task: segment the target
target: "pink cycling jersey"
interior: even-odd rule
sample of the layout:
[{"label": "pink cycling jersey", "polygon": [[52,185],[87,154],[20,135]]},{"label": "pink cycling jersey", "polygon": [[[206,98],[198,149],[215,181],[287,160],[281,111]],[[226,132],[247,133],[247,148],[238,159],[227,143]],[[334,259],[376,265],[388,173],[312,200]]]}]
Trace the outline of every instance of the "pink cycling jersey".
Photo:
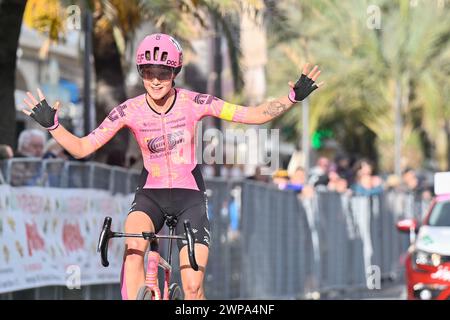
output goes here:
[{"label": "pink cycling jersey", "polygon": [[243,107],[234,105],[210,95],[202,94],[184,89],[176,88],[174,101],[170,108],[163,114],[157,112],[150,107],[144,94],[128,100],[113,109],[100,125],[87,136],[97,150],[106,143],[122,128],[126,126],[132,131],[140,147],[142,153],[145,173],[143,188],[179,188],[199,190],[196,174],[197,163],[195,157],[195,130],[197,122],[206,116],[214,116],[228,121],[243,122],[247,109]]}]

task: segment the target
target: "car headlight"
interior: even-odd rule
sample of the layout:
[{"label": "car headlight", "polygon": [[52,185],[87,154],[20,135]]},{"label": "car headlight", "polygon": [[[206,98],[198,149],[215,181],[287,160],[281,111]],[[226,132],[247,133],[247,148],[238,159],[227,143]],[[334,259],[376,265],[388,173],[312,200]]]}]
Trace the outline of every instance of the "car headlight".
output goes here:
[{"label": "car headlight", "polygon": [[423,265],[436,267],[440,265],[441,263],[441,257],[439,254],[426,252],[418,250],[414,252],[413,258],[413,262],[417,265]]}]

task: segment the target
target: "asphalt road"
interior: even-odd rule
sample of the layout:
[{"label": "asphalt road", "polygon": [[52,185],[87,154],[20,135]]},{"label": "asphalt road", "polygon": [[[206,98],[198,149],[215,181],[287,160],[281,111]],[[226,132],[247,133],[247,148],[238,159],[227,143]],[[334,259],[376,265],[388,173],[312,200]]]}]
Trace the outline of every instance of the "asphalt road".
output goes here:
[{"label": "asphalt road", "polygon": [[329,292],[326,294],[322,294],[321,299],[328,300],[395,300],[406,300],[406,287],[403,279],[399,279],[394,281],[390,280],[382,281],[380,289],[375,289],[371,290],[367,289],[362,289],[347,291],[341,291]]}]

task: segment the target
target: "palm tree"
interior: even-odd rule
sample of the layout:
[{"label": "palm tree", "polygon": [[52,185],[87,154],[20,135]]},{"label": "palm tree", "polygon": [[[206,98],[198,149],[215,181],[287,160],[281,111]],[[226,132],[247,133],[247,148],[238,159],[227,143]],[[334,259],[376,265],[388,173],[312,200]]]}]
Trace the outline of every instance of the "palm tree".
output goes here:
[{"label": "palm tree", "polygon": [[16,114],[14,94],[15,86],[15,79],[16,61],[18,44],[21,27],[22,17],[25,9],[26,1],[14,0],[0,1],[0,41],[1,45],[0,54],[0,104],[2,107],[2,115],[0,118],[0,144],[8,144],[14,148],[16,144]]},{"label": "palm tree", "polygon": [[[124,50],[127,40],[126,36],[134,31],[140,24],[142,20],[141,10],[144,8],[143,1],[129,1],[125,2],[116,0],[106,1],[96,0],[91,2],[93,6],[93,50],[95,74],[95,91],[96,123],[100,123],[112,109],[127,99],[125,88],[125,73],[122,67],[122,61]],[[108,154],[115,150],[126,152],[128,145],[128,132],[122,129],[105,147],[100,149],[96,154],[96,159],[103,162],[106,161]]]},{"label": "palm tree", "polygon": [[[447,164],[447,138],[444,133],[449,126],[444,119],[448,119],[448,103],[441,94],[448,93],[450,12],[449,8],[440,8],[430,4],[412,7],[407,0],[391,1],[326,1],[318,0],[295,5],[288,1],[283,3],[289,8],[291,29],[298,30],[295,44],[289,46],[282,44],[275,47],[274,54],[278,53],[277,65],[281,65],[281,60],[287,58],[294,62],[297,57],[293,52],[300,52],[305,60],[317,61],[326,72],[324,76],[326,83],[320,94],[312,97],[312,109],[310,121],[311,131],[324,124],[333,125],[344,146],[346,140],[356,141],[354,137],[372,133],[376,136],[376,145],[382,167],[386,170],[393,170],[393,151],[395,115],[395,105],[399,106],[403,122],[402,138],[404,159],[412,160],[415,156],[416,166],[427,152],[425,146],[430,143],[443,169]],[[368,5],[377,5],[381,14],[381,28],[368,28]],[[369,139],[365,145],[371,144]]]},{"label": "palm tree", "polygon": [[[234,83],[237,90],[241,87],[242,79],[239,63],[239,50],[231,30],[230,22],[226,17],[239,11],[241,2],[237,0],[224,1],[188,0],[177,1],[173,0],[157,0],[153,1],[135,0],[126,2],[118,0],[90,0],[83,3],[92,10],[94,19],[93,50],[96,79],[96,106],[97,122],[101,121],[113,107],[126,100],[124,70],[124,52],[135,31],[143,21],[151,21],[157,28],[163,32],[169,33],[180,39],[183,45],[189,49],[191,40],[202,31],[210,28],[208,15],[214,16],[222,27],[228,45]],[[56,10],[52,12],[46,12],[40,16],[34,13],[35,20],[32,24],[40,30],[46,30],[51,39],[56,40],[62,35],[61,29],[56,30],[51,26],[59,26],[57,22],[60,18],[61,11]],[[97,159],[104,160],[111,148],[125,150],[128,143],[127,133],[125,131],[115,137],[115,141],[106,145],[97,155]],[[248,1],[249,5],[258,4],[258,0]],[[34,5],[40,5],[40,2],[35,1]]]}]

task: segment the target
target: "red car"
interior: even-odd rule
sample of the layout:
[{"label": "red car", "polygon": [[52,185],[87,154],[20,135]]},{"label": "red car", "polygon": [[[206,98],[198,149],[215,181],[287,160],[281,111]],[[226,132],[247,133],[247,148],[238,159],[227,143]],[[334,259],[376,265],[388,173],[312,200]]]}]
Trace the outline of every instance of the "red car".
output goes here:
[{"label": "red car", "polygon": [[450,194],[444,194],[434,197],[420,227],[415,219],[408,219],[402,220],[397,223],[397,228],[401,231],[410,233],[411,239],[411,243],[405,261],[405,267],[407,286],[407,295],[408,299],[432,300],[430,299],[444,300],[450,300]]}]

